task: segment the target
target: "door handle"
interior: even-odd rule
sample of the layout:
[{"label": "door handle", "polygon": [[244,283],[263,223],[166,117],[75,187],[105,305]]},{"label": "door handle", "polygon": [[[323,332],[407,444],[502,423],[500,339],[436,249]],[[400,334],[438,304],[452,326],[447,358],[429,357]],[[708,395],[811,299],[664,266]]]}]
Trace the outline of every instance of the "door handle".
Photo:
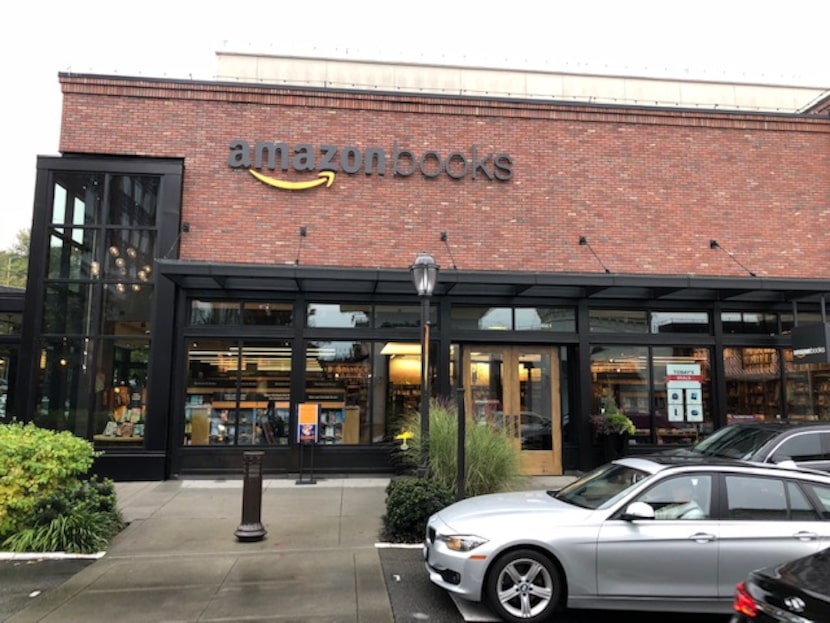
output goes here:
[{"label": "door handle", "polygon": [[812,541],[818,539],[818,534],[813,532],[800,531],[794,534],[794,536],[797,539],[801,541]]},{"label": "door handle", "polygon": [[699,543],[703,543],[715,541],[716,537],[715,535],[710,533],[699,532],[692,534],[689,538],[689,540],[693,540]]},{"label": "door handle", "polygon": [[508,435],[509,435],[517,439],[520,435],[520,416],[512,414],[507,416],[509,424],[508,429]]}]

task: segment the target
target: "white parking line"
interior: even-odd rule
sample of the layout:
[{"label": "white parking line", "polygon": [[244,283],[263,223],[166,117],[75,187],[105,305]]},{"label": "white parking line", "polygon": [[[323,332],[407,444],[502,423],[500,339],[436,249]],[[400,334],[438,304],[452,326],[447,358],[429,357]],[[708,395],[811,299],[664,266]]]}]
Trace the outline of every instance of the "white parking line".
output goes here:
[{"label": "white parking line", "polygon": [[497,623],[502,620],[497,617],[484,605],[480,603],[468,601],[449,594],[466,623]]}]

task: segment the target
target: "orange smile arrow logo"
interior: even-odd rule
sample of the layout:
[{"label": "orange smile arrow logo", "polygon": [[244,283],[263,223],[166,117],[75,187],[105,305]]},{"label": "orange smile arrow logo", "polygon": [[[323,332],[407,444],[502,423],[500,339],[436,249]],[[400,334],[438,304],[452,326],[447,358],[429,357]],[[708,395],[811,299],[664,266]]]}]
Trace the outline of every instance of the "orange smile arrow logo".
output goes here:
[{"label": "orange smile arrow logo", "polygon": [[277,188],[289,190],[303,190],[308,189],[325,184],[328,188],[333,184],[336,174],[332,171],[322,171],[318,174],[318,178],[314,180],[299,182],[281,180],[264,175],[250,168],[249,172],[258,180],[266,184]]}]

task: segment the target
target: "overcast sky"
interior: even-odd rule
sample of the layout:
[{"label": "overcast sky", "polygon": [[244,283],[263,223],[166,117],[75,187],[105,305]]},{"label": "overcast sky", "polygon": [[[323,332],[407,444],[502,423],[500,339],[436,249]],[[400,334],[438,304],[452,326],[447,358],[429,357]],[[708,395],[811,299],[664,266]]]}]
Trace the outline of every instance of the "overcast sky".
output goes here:
[{"label": "overcast sky", "polygon": [[224,1],[143,0],[135,3],[96,0],[5,3],[0,12],[5,29],[0,44],[3,72],[0,168],[4,181],[0,251],[11,247],[19,230],[30,228],[37,155],[57,155],[61,106],[58,71],[156,77],[213,79],[216,51],[236,51],[283,55],[305,55],[461,65],[540,69],[783,84],[830,88],[830,64],[827,53],[830,1],[808,0],[798,3],[762,2],[755,0],[698,0],[692,4],[657,0],[597,0],[593,2],[460,0],[391,2],[371,0],[243,3]]}]

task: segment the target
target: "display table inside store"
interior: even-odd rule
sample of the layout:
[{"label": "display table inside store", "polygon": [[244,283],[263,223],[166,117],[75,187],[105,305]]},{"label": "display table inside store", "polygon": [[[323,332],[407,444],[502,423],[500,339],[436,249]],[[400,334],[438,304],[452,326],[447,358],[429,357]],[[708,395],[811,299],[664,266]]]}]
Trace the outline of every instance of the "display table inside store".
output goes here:
[{"label": "display table inside store", "polygon": [[657,431],[659,443],[673,444],[690,445],[697,443],[698,437],[698,433],[697,429],[692,428],[690,429],[659,429]]},{"label": "display table inside store", "polygon": [[137,443],[143,441],[143,436],[113,436],[98,434],[93,437],[94,441],[98,442],[117,443]]},{"label": "display table inside store", "polygon": [[[692,445],[697,443],[699,434],[697,430],[693,428],[687,429],[671,429],[661,428],[657,430],[657,443],[662,444],[685,445]],[[649,429],[637,429],[635,433],[632,437],[632,442],[636,444],[650,444],[651,434]]]}]

